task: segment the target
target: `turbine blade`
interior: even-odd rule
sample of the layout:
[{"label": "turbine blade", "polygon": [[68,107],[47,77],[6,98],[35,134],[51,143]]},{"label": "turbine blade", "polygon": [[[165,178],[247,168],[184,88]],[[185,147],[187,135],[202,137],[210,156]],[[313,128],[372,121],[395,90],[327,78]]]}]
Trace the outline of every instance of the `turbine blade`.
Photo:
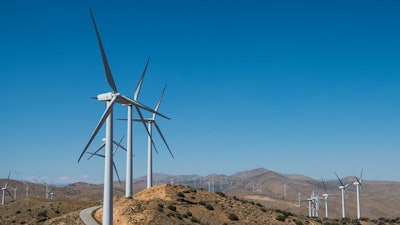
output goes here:
[{"label": "turbine blade", "polygon": [[90,154],[94,156],[98,156],[104,158],[105,158],[105,155],[104,155],[97,153],[85,152],[88,154]]},{"label": "turbine blade", "polygon": [[155,121],[154,120],[154,124],[157,130],[165,144],[169,152],[173,159],[174,157],[174,155],[173,155],[171,150],[170,149],[169,145],[168,145],[166,140],[163,135],[159,127]]},{"label": "turbine blade", "polygon": [[[167,85],[165,84],[161,94],[157,103],[154,109],[154,111],[158,112],[159,107],[161,103],[165,90]],[[152,119],[154,120],[156,116],[156,115],[154,112],[153,115]]]},{"label": "turbine blade", "polygon": [[10,196],[11,197],[13,198],[13,196],[9,190],[5,189],[5,190]]},{"label": "turbine blade", "polygon": [[118,92],[115,84],[113,78],[108,62],[103,46],[98,29],[91,9],[90,7],[90,13],[91,17],[95,30],[97,38],[101,53],[105,71],[107,79],[108,82],[114,93],[116,93]]},{"label": "turbine blade", "polygon": [[322,177],[321,178],[325,192],[326,195],[327,193],[327,191],[325,183]]},{"label": "turbine blade", "polygon": [[79,163],[82,157],[93,140],[94,138],[95,137],[110,113],[112,112],[114,103],[116,102],[117,98],[115,95],[110,102],[110,103],[104,112],[99,122],[91,136],[88,142],[82,152],[78,160],[78,164]]},{"label": "turbine blade", "polygon": [[133,100],[128,97],[121,95],[117,98],[120,98],[118,99],[121,104],[125,104],[128,105],[130,104],[136,107],[142,108],[143,109],[152,113],[154,113],[166,119],[170,120],[170,118],[154,110],[147,106],[146,106],[139,102],[135,100]]},{"label": "turbine blade", "polygon": [[11,171],[10,171],[7,179],[5,184],[4,189],[6,189],[8,184],[9,179],[11,174]]},{"label": "turbine blade", "polygon": [[114,151],[115,153],[118,148],[119,147],[126,151],[128,150],[122,145],[121,144],[122,141],[124,137],[122,137],[119,142],[117,142],[113,141],[113,142],[117,147],[115,151]]},{"label": "turbine blade", "polygon": [[134,95],[134,100],[137,100],[138,98],[138,96],[140,92],[142,84],[144,80],[145,75],[147,70],[150,59],[150,57],[148,57],[145,68],[144,67],[144,71],[143,71],[139,81],[136,89]]},{"label": "turbine blade", "polygon": [[158,152],[153,140],[152,136],[145,122],[144,121],[143,115],[142,114],[139,108],[137,107],[135,107],[137,111],[139,116],[140,116],[142,124],[143,124],[147,133],[151,140],[152,146],[153,144],[154,149],[157,153],[158,155]]},{"label": "turbine blade", "polygon": [[95,155],[102,149],[105,147],[105,143],[103,143],[94,153],[86,152],[92,155],[88,157],[87,160],[88,160]]},{"label": "turbine blade", "polygon": [[361,183],[360,179],[356,176],[354,176],[359,184],[361,185]]},{"label": "turbine blade", "polygon": [[336,173],[335,171],[335,174],[339,181],[342,186],[346,186],[344,184]]},{"label": "turbine blade", "polygon": [[361,170],[360,179],[359,177],[360,181],[361,181],[363,173],[363,169]]},{"label": "turbine blade", "polygon": [[113,161],[113,166],[117,176],[118,180],[120,184],[121,185],[122,185],[118,172],[114,162]]}]

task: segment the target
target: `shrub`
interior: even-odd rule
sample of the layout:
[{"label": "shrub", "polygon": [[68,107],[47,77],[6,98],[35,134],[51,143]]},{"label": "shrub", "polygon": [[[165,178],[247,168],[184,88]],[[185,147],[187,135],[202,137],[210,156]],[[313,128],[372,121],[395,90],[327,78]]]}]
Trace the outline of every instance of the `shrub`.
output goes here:
[{"label": "shrub", "polygon": [[176,217],[181,220],[182,220],[182,215],[180,213],[176,213]]},{"label": "shrub", "polygon": [[196,223],[200,222],[199,221],[197,218],[193,217],[191,218],[191,222]]},{"label": "shrub", "polygon": [[287,217],[281,214],[279,214],[276,218],[276,220],[284,222],[285,221]]},{"label": "shrub", "polygon": [[188,216],[192,216],[192,213],[189,211],[187,211],[186,214]]},{"label": "shrub", "polygon": [[22,212],[19,210],[15,212],[17,213],[15,214],[20,214]]},{"label": "shrub", "polygon": [[213,206],[207,203],[206,202],[205,207],[206,209],[210,210],[214,210]]},{"label": "shrub", "polygon": [[299,220],[296,220],[295,223],[297,225],[303,225],[303,222]]},{"label": "shrub", "polygon": [[176,207],[175,206],[170,204],[170,206],[169,204],[167,208],[171,210],[172,211],[176,211]]},{"label": "shrub", "polygon": [[185,197],[184,193],[180,192],[178,192],[177,195],[179,197],[183,197],[181,198]]},{"label": "shrub", "polygon": [[216,194],[220,195],[222,197],[226,197],[226,195],[222,192],[216,192]]},{"label": "shrub", "polygon": [[239,219],[234,213],[230,213],[228,216],[229,219],[235,221],[239,220]]},{"label": "shrub", "polygon": [[205,206],[206,204],[204,201],[200,201],[199,204]]},{"label": "shrub", "polygon": [[47,211],[42,211],[38,213],[37,216],[40,217],[47,217]]}]

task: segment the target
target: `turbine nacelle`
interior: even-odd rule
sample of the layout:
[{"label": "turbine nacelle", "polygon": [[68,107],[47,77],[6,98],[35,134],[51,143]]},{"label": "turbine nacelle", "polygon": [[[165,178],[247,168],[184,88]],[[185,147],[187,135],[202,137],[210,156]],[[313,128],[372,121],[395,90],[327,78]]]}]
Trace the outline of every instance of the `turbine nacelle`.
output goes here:
[{"label": "turbine nacelle", "polygon": [[109,93],[105,93],[97,95],[98,102],[99,101],[104,102],[111,101],[114,95],[112,92],[107,92]]}]

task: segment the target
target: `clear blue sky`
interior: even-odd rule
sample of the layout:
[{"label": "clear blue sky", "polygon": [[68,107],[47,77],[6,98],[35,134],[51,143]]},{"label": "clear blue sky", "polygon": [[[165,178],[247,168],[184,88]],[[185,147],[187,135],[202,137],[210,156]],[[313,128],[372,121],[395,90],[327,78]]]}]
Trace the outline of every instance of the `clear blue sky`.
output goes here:
[{"label": "clear blue sky", "polygon": [[[104,104],[90,98],[110,90],[106,81],[99,50],[89,13],[91,5],[99,28],[116,84],[121,93],[131,97],[147,58],[151,56],[150,66],[139,99],[147,105],[154,107],[164,83],[169,84],[159,111],[171,117],[170,121],[159,118],[158,122],[176,157],[172,160],[159,138],[155,138],[159,151],[154,157],[154,171],[176,175],[220,173],[229,175],[239,171],[262,167],[284,173],[296,173],[318,178],[334,179],[334,171],[341,176],[352,176],[364,169],[365,179],[393,180],[400,181],[400,2],[392,0],[382,1],[369,0],[357,1],[183,1],[109,1],[45,0],[33,1],[3,1],[0,12],[0,88],[2,95],[0,118],[0,177],[6,177],[9,170],[20,171],[19,179],[31,179],[35,177],[54,183],[79,181],[103,182],[103,159],[97,158],[76,162],[104,110]],[[134,178],[146,175],[147,140],[143,125],[134,126]],[[125,153],[121,151],[114,157],[121,176],[125,176]],[[126,134],[126,123],[115,120],[115,140]],[[115,117],[126,117],[126,107],[116,106]],[[102,130],[88,151],[95,149],[101,144]]]}]

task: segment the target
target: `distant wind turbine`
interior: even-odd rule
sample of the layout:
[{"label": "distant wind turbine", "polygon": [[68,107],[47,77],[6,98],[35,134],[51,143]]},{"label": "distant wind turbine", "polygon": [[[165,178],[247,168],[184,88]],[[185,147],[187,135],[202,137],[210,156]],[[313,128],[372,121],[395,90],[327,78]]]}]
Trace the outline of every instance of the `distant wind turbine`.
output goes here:
[{"label": "distant wind turbine", "polygon": [[10,171],[7,179],[4,186],[1,188],[2,194],[2,205],[4,205],[5,201],[5,192],[7,192],[12,198],[12,196],[8,189],[7,188],[8,182],[10,177],[11,171]]},{"label": "distant wind turbine", "polygon": [[356,186],[357,198],[357,218],[360,219],[361,217],[360,200],[360,192],[362,183],[361,181],[363,173],[363,170],[361,170],[361,173],[359,179],[357,176],[353,176],[356,178],[356,182],[355,182],[352,184]]},{"label": "distant wind turbine", "polygon": [[[97,153],[105,147],[105,139],[103,139],[103,143],[104,142],[96,151],[92,153],[93,152],[88,152],[86,153],[92,155],[87,158],[89,159],[94,156],[98,156],[104,158],[105,158],[105,155],[104,155]],[[116,147],[113,151],[113,155],[115,154],[119,147],[120,147],[126,151],[126,148],[121,145],[121,143],[124,137],[122,137],[119,142],[117,142],[113,141],[113,142],[116,146]],[[113,161],[113,166],[117,176],[119,182],[121,185],[121,181],[119,176],[118,171],[114,162]]]},{"label": "distant wind turbine", "polygon": [[336,173],[335,172],[336,177],[337,177],[340,184],[339,189],[341,189],[342,197],[342,218],[345,218],[346,217],[345,208],[345,196],[346,188],[352,183],[344,184],[342,181]]},{"label": "distant wind turbine", "polygon": [[321,181],[322,181],[325,193],[323,194],[325,205],[325,217],[328,218],[328,197],[332,194],[328,194],[327,191],[327,189],[324,181],[322,177],[321,176]]}]

